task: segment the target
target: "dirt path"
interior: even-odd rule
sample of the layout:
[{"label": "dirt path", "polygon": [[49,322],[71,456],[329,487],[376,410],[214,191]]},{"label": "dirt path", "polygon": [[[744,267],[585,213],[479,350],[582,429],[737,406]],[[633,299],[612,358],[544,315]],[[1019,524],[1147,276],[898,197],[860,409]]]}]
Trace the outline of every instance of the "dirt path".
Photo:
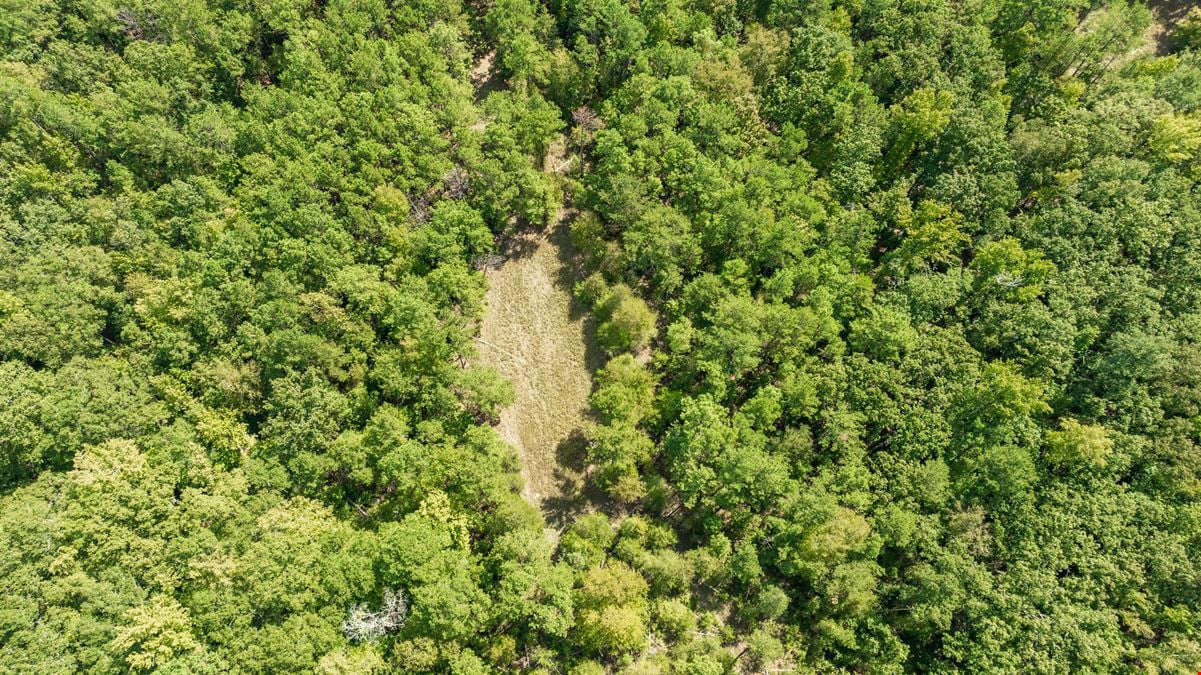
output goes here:
[{"label": "dirt path", "polygon": [[[501,262],[484,271],[489,283],[478,343],[480,361],[495,368],[514,385],[515,402],[501,413],[496,431],[519,452],[525,486],[523,496],[541,510],[548,523],[548,536],[553,538],[597,500],[587,481],[582,429],[590,409],[591,375],[600,362],[586,313],[575,301],[571,292],[575,282],[569,233],[574,210],[562,206],[544,230],[531,229],[508,237],[501,248]],[[478,104],[491,92],[504,87],[493,71],[494,51],[480,56],[470,73]],[[544,170],[555,175],[570,165],[565,156],[565,138],[554,141],[544,161]],[[487,127],[487,119],[482,117],[470,128],[481,133]]]},{"label": "dirt path", "polygon": [[521,452],[526,498],[542,510],[551,528],[559,532],[578,514],[587,510],[590,499],[585,478],[581,429],[587,416],[592,385],[591,374],[597,359],[585,313],[575,303],[570,291],[573,283],[569,229],[570,211],[562,210],[547,231],[517,234],[506,248],[507,259],[497,268],[487,272],[490,288],[486,296],[487,308],[481,327],[479,348],[482,361],[495,367],[514,384],[515,402],[501,414],[498,433]]}]

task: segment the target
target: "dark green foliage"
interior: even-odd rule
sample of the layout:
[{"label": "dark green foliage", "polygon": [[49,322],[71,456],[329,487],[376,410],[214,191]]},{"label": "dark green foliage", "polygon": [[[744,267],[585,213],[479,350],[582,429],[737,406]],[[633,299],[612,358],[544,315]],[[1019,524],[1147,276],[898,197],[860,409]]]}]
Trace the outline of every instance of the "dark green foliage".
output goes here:
[{"label": "dark green foliage", "polygon": [[[485,367],[464,368],[486,285],[472,266],[510,217],[544,218],[552,192],[537,169],[550,136],[561,127],[557,112],[535,92],[493,95],[486,134],[470,128],[481,115],[468,80],[470,20],[454,2],[388,8],[383,2],[259,3],[243,8],[200,2],[111,7],[92,4],[31,5],[2,19],[0,232],[1,454],[0,483],[5,487],[4,619],[0,669],[38,671],[279,671],[387,669],[399,644],[436,638],[429,671],[487,658],[501,668],[517,657],[493,646],[490,636],[511,634],[530,644],[565,634],[572,621],[569,569],[552,561],[542,539],[542,525],[518,496],[514,456],[486,425],[512,397],[507,385]],[[399,589],[408,604],[407,619],[374,644],[352,645],[342,627],[352,606],[378,607],[385,593]]]},{"label": "dark green foliage", "polygon": [[[708,673],[745,672],[1181,672],[1201,664],[1201,388],[1201,70],[1196,9],[1174,28],[1174,53],[1155,57],[1138,48],[1153,14],[1141,3],[1070,0],[780,0],[755,3],[615,0],[148,2],[121,4],[0,2],[0,657],[0,671]],[[582,431],[589,477],[609,498],[549,539],[538,511],[521,497],[517,457],[492,428],[514,392],[473,349],[487,282],[478,268],[514,230],[551,223],[567,198],[582,279],[575,286],[608,361],[595,375],[592,421]],[[386,612],[366,631],[346,623]]]},{"label": "dark green foliage", "polygon": [[[686,32],[686,7],[641,6],[644,46],[621,81],[602,78],[588,105],[604,123],[584,141],[586,214],[574,231],[594,276],[578,289],[597,308],[601,339],[607,337],[605,300],[625,283],[659,316],[647,378],[623,355],[600,372],[594,403],[604,422],[591,435],[597,482],[615,498],[672,527],[691,566],[687,577],[660,555],[625,556],[671,604],[686,594],[695,613],[727,603],[738,609],[726,624],[741,641],[740,667],[752,670],[790,664],[818,670],[1155,670],[1197,651],[1201,635],[1177,618],[1189,602],[1155,590],[1179,573],[1158,567],[1147,541],[1179,536],[1173,568],[1195,573],[1196,531],[1185,505],[1196,486],[1184,464],[1198,445],[1195,334],[1198,229],[1195,59],[1191,51],[1159,59],[1125,57],[1150,18],[1138,3],[779,3],[743,8],[707,6]],[[555,8],[567,36],[584,34],[592,44],[615,37],[576,6]],[[689,618],[662,599],[653,603],[652,624],[676,639]],[[1173,522],[1120,515],[1136,501]],[[646,661],[684,668],[684,648]],[[643,386],[656,387],[649,413]]]}]

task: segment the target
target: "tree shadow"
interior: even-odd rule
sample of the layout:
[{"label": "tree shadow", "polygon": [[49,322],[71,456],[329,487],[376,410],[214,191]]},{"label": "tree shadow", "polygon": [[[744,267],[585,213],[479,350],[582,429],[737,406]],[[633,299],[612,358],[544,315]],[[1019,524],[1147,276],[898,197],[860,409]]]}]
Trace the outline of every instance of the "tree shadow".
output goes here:
[{"label": "tree shadow", "polygon": [[1178,48],[1177,42],[1173,33],[1178,24],[1186,17],[1190,9],[1196,5],[1195,0],[1148,0],[1147,4],[1154,16],[1154,21],[1160,28],[1154,35],[1154,47],[1156,56],[1163,56]]},{"label": "tree shadow", "polygon": [[540,247],[541,231],[537,228],[525,225],[516,227],[501,234],[497,239],[497,252],[503,259],[500,264],[501,268],[509,260],[525,258],[532,255]]},{"label": "tree shadow", "polygon": [[547,497],[541,502],[542,510],[548,525],[561,533],[581,515],[598,510],[609,510],[610,500],[589,478],[587,459],[587,446],[588,440],[580,429],[576,429],[566,438],[561,441],[556,449],[556,467],[554,475],[560,497]]},{"label": "tree shadow", "polygon": [[479,56],[473,64],[469,77],[475,91],[474,99],[477,105],[481,105],[488,95],[494,92],[504,90],[506,84],[503,76],[494,69],[494,61],[496,56],[495,49]]},{"label": "tree shadow", "polygon": [[583,320],[585,336],[585,364],[593,374],[605,363],[605,356],[595,339],[596,322],[590,308],[574,294],[575,283],[583,279],[585,271],[582,264],[582,258],[572,243],[570,233],[571,225],[577,217],[577,212],[573,209],[564,215],[560,221],[548,234],[549,240],[557,247],[559,266],[554,283],[570,295],[569,315],[572,320]]},{"label": "tree shadow", "polygon": [[[591,479],[587,457],[588,440],[582,429],[577,428],[556,447],[557,467],[553,473],[561,497],[544,500],[542,507],[549,525],[560,532],[566,529],[580,516],[593,511],[613,512],[615,504]],[[596,323],[590,308],[574,295],[574,286],[584,275],[582,259],[571,240],[570,231],[577,214],[574,209],[568,209],[554,226],[547,231],[546,235],[550,243],[555,246],[558,265],[553,283],[570,296],[569,315],[572,320],[582,320],[585,346],[585,366],[593,376],[603,365],[606,357],[595,340]],[[589,406],[583,413],[584,418],[597,421],[596,411]]]}]

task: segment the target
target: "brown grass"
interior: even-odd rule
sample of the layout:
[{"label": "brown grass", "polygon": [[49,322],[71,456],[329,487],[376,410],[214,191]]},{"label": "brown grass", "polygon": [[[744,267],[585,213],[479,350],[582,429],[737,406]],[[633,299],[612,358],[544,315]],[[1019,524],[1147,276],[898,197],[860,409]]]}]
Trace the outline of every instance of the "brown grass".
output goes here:
[{"label": "brown grass", "polygon": [[479,349],[481,361],[497,368],[514,385],[515,403],[502,412],[497,430],[504,439],[518,449],[522,462],[526,498],[541,509],[555,534],[568,525],[577,515],[590,509],[594,496],[588,488],[581,429],[587,419],[592,382],[591,374],[600,360],[594,345],[586,313],[576,304],[570,291],[573,283],[573,255],[568,236],[569,212],[562,209],[546,232],[526,232],[515,235],[503,247],[508,259],[497,269],[488,271],[487,309],[480,328]]},{"label": "brown grass", "polygon": [[[528,229],[506,237],[501,246],[504,262],[485,271],[489,283],[485,314],[480,326],[478,359],[494,367],[514,385],[515,402],[501,413],[497,429],[502,438],[518,450],[524,481],[523,496],[541,510],[548,523],[548,536],[554,539],[579,515],[601,500],[587,478],[584,439],[581,431],[589,415],[593,372],[600,366],[600,355],[593,340],[590,321],[584,309],[572,298],[576,254],[570,245],[569,228],[573,210],[561,207],[545,230]],[[494,51],[480,56],[470,74],[478,104],[491,92],[504,86],[493,71]],[[573,163],[567,159],[565,139],[561,136],[552,143],[543,163],[543,171],[558,176]],[[482,117],[471,128],[479,132],[485,129],[488,121]]]}]

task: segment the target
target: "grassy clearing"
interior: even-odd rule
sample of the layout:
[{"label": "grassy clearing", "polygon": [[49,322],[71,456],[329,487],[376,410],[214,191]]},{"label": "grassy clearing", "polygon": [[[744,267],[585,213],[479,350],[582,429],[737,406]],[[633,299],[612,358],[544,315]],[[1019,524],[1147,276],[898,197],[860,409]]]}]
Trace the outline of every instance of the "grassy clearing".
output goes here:
[{"label": "grassy clearing", "polygon": [[[600,365],[601,356],[593,341],[590,318],[572,297],[574,251],[570,245],[569,228],[573,210],[562,207],[544,231],[526,231],[507,238],[502,247],[503,264],[485,272],[489,283],[478,346],[480,361],[493,366],[514,385],[515,402],[502,412],[496,431],[520,452],[525,498],[541,510],[548,523],[548,535],[554,538],[580,514],[591,509],[600,496],[587,480],[584,441],[581,431],[589,413],[593,373]],[[478,59],[471,72],[477,103],[503,84],[492,71],[495,52],[489,52]],[[550,146],[543,168],[549,174],[559,174],[567,167],[565,139],[559,136]],[[488,122],[482,117],[471,129],[483,132]]]},{"label": "grassy clearing", "polygon": [[505,248],[506,260],[499,268],[487,272],[490,288],[487,295],[487,310],[481,326],[479,350],[482,361],[495,367],[514,384],[516,402],[502,413],[497,431],[520,451],[526,486],[524,496],[541,509],[553,529],[560,532],[576,515],[588,509],[593,496],[588,491],[580,430],[587,418],[592,384],[591,374],[599,362],[586,313],[572,300],[572,252],[568,236],[568,218],[562,212],[548,231],[515,235]]}]

